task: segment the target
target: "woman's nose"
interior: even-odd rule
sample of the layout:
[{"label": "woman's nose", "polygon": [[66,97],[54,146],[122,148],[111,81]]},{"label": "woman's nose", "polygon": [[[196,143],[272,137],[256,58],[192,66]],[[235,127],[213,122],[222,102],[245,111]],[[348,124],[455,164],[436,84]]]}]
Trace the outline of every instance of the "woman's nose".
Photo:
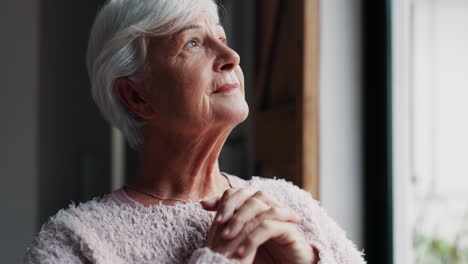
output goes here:
[{"label": "woman's nose", "polygon": [[237,52],[227,46],[223,44],[223,47],[220,47],[219,50],[218,56],[215,62],[214,66],[214,70],[218,72],[231,71],[238,66],[240,62],[240,58]]}]

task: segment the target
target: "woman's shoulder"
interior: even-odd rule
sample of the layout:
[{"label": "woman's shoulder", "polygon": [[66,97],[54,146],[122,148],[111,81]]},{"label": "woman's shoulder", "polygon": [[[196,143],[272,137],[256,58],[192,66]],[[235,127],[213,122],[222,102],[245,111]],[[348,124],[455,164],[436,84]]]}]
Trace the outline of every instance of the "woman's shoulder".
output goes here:
[{"label": "woman's shoulder", "polygon": [[[109,246],[98,238],[98,228],[109,219],[116,207],[111,203],[104,203],[99,201],[99,197],[90,201],[76,205],[75,203],[71,203],[67,208],[60,210],[45,223],[29,248],[25,257],[25,263],[32,263],[43,262],[58,263],[62,260],[77,262],[83,258],[88,259],[87,254],[92,252],[89,241],[93,241],[93,247],[99,248],[101,252],[110,252]],[[115,256],[108,255],[105,257],[113,259]],[[83,254],[76,254],[79,250]]]},{"label": "woman's shoulder", "polygon": [[267,178],[260,176],[252,176],[252,177],[248,182],[250,186],[255,187],[259,187],[276,190],[280,190],[288,192],[304,191],[303,190],[292,182],[285,179],[276,177],[272,178]]},{"label": "woman's shoulder", "polygon": [[62,209],[57,212],[54,216],[50,217],[47,223],[50,225],[60,225],[64,224],[71,225],[77,222],[83,222],[92,223],[93,220],[98,221],[106,220],[105,218],[115,214],[119,209],[117,203],[108,199],[105,199],[106,196],[98,197],[92,199],[86,202],[76,204],[78,203],[73,202],[69,204],[67,208]]},{"label": "woman's shoulder", "polygon": [[87,237],[92,236],[99,229],[116,219],[125,215],[125,210],[129,216],[135,213],[133,209],[129,205],[123,206],[111,200],[103,200],[102,197],[97,197],[89,201],[77,204],[73,202],[66,208],[60,210],[54,215],[50,217],[42,227],[38,235],[38,237],[51,235],[53,233],[63,233],[68,234],[73,233],[80,237]]}]

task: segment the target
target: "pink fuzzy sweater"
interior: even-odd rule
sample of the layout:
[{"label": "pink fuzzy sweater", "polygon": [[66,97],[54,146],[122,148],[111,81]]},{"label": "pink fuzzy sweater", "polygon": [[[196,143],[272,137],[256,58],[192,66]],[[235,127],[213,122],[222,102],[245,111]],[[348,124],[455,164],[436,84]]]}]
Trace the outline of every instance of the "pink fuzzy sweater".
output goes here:
[{"label": "pink fuzzy sweater", "polygon": [[[125,263],[170,263],[209,264],[214,263],[229,264],[238,262],[212,251],[205,246],[206,237],[215,213],[204,210],[198,202],[184,204],[180,203],[173,206],[157,205],[146,207],[132,200],[121,189],[102,197],[77,206],[72,204],[68,209],[60,211],[44,225],[26,254],[25,263],[110,263],[114,264]],[[245,181],[235,176],[225,174],[233,188],[254,188],[270,194],[279,202],[301,215],[303,220],[298,226],[308,242],[318,248],[320,256],[320,264],[358,264],[365,263],[362,255],[351,241],[346,238],[345,233],[324,211],[309,193],[284,180],[255,177],[249,181]]]}]

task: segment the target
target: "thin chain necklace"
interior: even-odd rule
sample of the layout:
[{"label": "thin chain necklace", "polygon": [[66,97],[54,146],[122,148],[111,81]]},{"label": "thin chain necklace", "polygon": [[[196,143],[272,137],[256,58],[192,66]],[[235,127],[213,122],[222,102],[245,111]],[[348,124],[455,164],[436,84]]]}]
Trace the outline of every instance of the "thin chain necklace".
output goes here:
[{"label": "thin chain necklace", "polygon": [[129,185],[125,185],[125,188],[141,193],[152,197],[163,201],[170,200],[178,201],[186,203],[191,203],[189,202],[191,201],[177,198],[163,198],[151,193],[140,190]]}]

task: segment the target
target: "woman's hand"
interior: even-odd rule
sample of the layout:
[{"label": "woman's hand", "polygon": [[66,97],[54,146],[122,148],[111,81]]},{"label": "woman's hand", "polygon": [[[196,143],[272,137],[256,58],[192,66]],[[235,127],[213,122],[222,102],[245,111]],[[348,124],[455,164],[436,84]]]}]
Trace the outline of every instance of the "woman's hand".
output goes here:
[{"label": "woman's hand", "polygon": [[255,263],[261,258],[265,259],[267,254],[275,263],[316,263],[317,259],[312,248],[298,231],[295,225],[301,221],[300,217],[290,210],[281,206],[261,191],[254,191],[247,189],[227,189],[220,199],[209,200],[202,203],[203,207],[208,210],[217,211],[213,225],[209,233],[207,245],[213,250],[226,255],[231,258],[240,258],[243,263],[252,263],[255,257]]}]

